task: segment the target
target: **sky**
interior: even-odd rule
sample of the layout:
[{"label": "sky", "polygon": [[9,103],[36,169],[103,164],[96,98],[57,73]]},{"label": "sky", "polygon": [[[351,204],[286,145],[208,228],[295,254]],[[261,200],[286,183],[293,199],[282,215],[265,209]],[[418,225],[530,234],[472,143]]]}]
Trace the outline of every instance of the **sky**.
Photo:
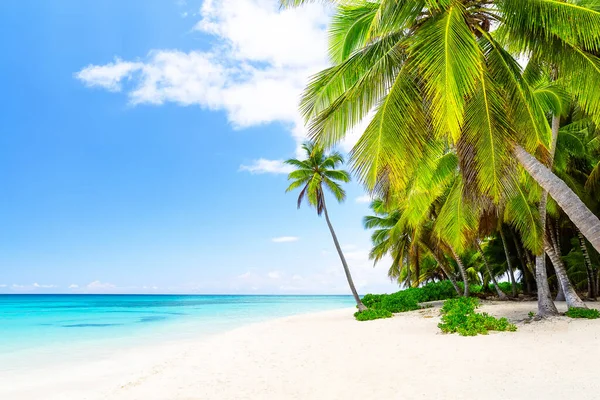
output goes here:
[{"label": "sky", "polygon": [[[281,160],[297,156],[305,131],[297,106],[302,89],[311,75],[327,66],[327,10],[317,3],[297,10],[280,10],[276,0],[61,0],[57,1],[3,0],[0,4],[0,89],[0,183],[0,293],[140,293],[345,294],[350,292],[324,219],[307,207],[296,210],[296,194],[286,194],[288,168]],[[389,259],[374,267],[368,256],[371,235],[362,228],[362,217],[368,213],[368,198],[357,183],[347,185],[348,198],[343,205],[328,201],[331,216],[360,293],[397,291],[386,275]],[[356,140],[358,129],[339,145],[341,151],[348,151]]]}]

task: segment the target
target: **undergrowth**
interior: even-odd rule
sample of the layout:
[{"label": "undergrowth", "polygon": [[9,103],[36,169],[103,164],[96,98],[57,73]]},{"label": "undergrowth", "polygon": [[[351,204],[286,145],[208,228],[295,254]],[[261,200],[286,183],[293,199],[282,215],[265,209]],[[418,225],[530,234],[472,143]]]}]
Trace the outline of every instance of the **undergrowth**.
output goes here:
[{"label": "undergrowth", "polygon": [[599,311],[595,309],[577,308],[569,308],[569,310],[564,314],[567,316],[573,318],[596,319],[600,318],[600,311]]},{"label": "undergrowth", "polygon": [[457,333],[462,336],[475,336],[479,334],[487,335],[489,331],[516,331],[516,326],[512,324],[505,318],[498,319],[486,313],[476,313],[475,309],[479,307],[479,300],[475,298],[460,298],[447,300],[444,304],[441,310],[442,315],[441,322],[438,326],[444,333]]},{"label": "undergrowth", "polygon": [[386,310],[368,309],[361,312],[357,312],[354,314],[355,318],[359,321],[367,321],[372,320],[392,317],[392,313]]}]

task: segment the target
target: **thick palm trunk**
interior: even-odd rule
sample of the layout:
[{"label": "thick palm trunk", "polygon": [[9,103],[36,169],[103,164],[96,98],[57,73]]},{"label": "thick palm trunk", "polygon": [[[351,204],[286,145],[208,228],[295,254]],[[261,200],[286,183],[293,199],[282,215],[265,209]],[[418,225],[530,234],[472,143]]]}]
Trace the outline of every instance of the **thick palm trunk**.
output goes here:
[{"label": "thick palm trunk", "polygon": [[463,280],[464,286],[463,296],[466,297],[470,296],[470,287],[469,289],[468,279],[465,267],[464,266],[460,257],[452,246],[449,246],[456,261],[458,265],[459,270]]},{"label": "thick palm trunk", "polygon": [[561,288],[566,302],[569,308],[588,308],[579,297],[570,282],[567,275],[565,266],[556,250],[556,246],[552,245],[546,236],[544,247],[546,252],[553,264],[560,287]]},{"label": "thick palm trunk", "polygon": [[589,255],[586,244],[585,239],[579,230],[576,227],[577,234],[581,249],[583,255],[586,268],[588,284],[588,299],[594,299],[597,297],[596,286],[596,274]]},{"label": "thick palm trunk", "polygon": [[539,161],[521,147],[517,145],[514,149],[514,153],[519,162],[543,189],[548,192],[595,249],[600,252],[600,221],[587,207],[581,200],[566,184]]},{"label": "thick palm trunk", "polygon": [[476,241],[475,243],[476,247],[480,254],[484,262],[485,267],[497,293],[498,297],[502,300],[507,300],[508,298],[505,293],[501,290],[492,272],[484,253],[480,246],[478,242]]},{"label": "thick palm trunk", "polygon": [[364,311],[367,309],[362,302],[358,294],[353,281],[350,271],[334,230],[329,218],[327,209],[324,204],[324,212],[326,221],[328,226],[335,245],[337,251],[341,260],[348,283],[357,305],[359,311]]},{"label": "thick palm trunk", "polygon": [[532,291],[531,283],[528,270],[526,261],[525,261],[521,247],[517,238],[516,233],[513,234],[513,239],[521,265],[522,272],[523,276],[523,279],[525,283],[525,293],[529,295]]},{"label": "thick palm trunk", "polygon": [[453,286],[459,296],[461,295],[460,288],[459,288],[453,275],[448,272],[447,266],[443,263],[441,261],[437,256],[433,249],[429,248],[428,246],[424,245],[425,247],[429,252],[440,267],[446,276]]},{"label": "thick palm trunk", "polygon": [[565,297],[565,295],[562,286],[558,277],[558,275],[556,275],[557,279],[557,294],[554,300],[556,302],[561,302],[566,300]]},{"label": "thick palm trunk", "polygon": [[512,297],[517,297],[517,288],[516,284],[513,270],[507,243],[502,227],[500,225],[499,230],[503,246],[507,263],[508,274],[511,282]]}]

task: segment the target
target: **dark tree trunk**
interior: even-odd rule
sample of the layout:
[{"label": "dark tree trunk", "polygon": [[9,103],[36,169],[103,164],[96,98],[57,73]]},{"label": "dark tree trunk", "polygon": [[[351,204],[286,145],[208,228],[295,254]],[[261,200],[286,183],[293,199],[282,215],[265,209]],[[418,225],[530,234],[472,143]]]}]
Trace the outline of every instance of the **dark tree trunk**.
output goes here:
[{"label": "dark tree trunk", "polygon": [[448,279],[452,284],[458,295],[462,294],[461,293],[459,288],[453,275],[449,273],[447,266],[443,263],[441,261],[435,252],[425,244],[423,244],[423,245],[429,252],[440,267]]},{"label": "dark tree trunk", "polygon": [[525,288],[524,292],[531,295],[532,291],[531,281],[529,275],[529,271],[527,267],[527,264],[524,258],[522,250],[518,238],[517,240],[516,232],[513,235],[513,240],[517,251],[518,257],[520,261],[523,277],[525,284]]},{"label": "dark tree trunk", "polygon": [[588,298],[594,300],[595,300],[597,296],[596,287],[596,274],[589,255],[586,244],[585,239],[577,227],[576,230],[578,238],[583,256],[587,274],[588,286]]},{"label": "dark tree trunk", "polygon": [[509,276],[511,283],[512,297],[517,297],[517,288],[514,276],[511,259],[510,258],[510,254],[508,249],[508,245],[501,225],[499,229],[500,234],[504,249],[505,255],[507,262],[507,267]]},{"label": "dark tree trunk", "polygon": [[324,203],[323,208],[325,216],[326,221],[328,226],[336,248],[342,263],[346,277],[352,293],[357,304],[358,310],[361,312],[366,310],[367,308],[362,302],[358,294],[353,281],[349,268],[334,230],[329,218],[327,209]]},{"label": "dark tree trunk", "polygon": [[506,300],[508,299],[506,295],[500,288],[492,272],[484,253],[480,246],[480,245],[476,240],[475,243],[476,247],[480,254],[484,262],[485,267],[492,282],[499,298],[501,300]]},{"label": "dark tree trunk", "polygon": [[551,260],[554,267],[559,284],[559,288],[562,289],[562,293],[569,308],[587,308],[584,302],[579,298],[568,277],[565,266],[562,260],[561,248],[558,235],[559,231],[558,224],[554,224],[554,231],[552,227],[553,224],[549,223],[548,230],[545,241],[545,250]]},{"label": "dark tree trunk", "polygon": [[460,257],[452,246],[449,246],[456,261],[463,280],[464,286],[463,296],[466,297],[470,296],[470,290],[469,286],[467,273],[463,263]]}]

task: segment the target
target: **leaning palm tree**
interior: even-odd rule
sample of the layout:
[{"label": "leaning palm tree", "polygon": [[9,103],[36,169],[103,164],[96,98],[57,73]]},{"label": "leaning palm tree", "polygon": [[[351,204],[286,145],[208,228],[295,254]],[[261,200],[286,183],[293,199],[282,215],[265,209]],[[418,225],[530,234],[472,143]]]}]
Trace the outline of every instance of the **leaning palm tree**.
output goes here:
[{"label": "leaning palm tree", "polygon": [[302,202],[306,197],[308,204],[316,208],[318,216],[324,215],[336,248],[342,263],[347,280],[360,312],[367,309],[363,304],[357,292],[347,263],[328,215],[325,198],[324,186],[332,193],[339,203],[345,200],[346,194],[338,182],[350,182],[350,175],[346,171],[335,169],[344,162],[342,155],[336,152],[325,154],[323,148],[307,141],[302,147],[306,153],[307,159],[303,160],[293,159],[286,160],[286,164],[298,168],[287,176],[292,182],[286,192],[302,187],[297,204],[299,209]]},{"label": "leaning palm tree", "polygon": [[[546,112],[552,96],[543,95],[549,90],[535,90],[525,78],[516,57],[527,56],[536,64],[550,66],[553,75],[551,83],[578,100],[583,110],[595,120],[600,122],[600,91],[595,89],[600,83],[600,15],[597,1],[548,0],[327,0],[336,6],[330,30],[330,56],[333,66],[317,74],[308,86],[301,103],[301,110],[308,122],[310,137],[327,146],[338,143],[349,130],[369,115],[374,116],[351,154],[351,164],[359,179],[372,191],[386,185],[397,187],[407,184],[405,171],[424,156],[425,143],[433,136],[445,139],[450,145],[466,149],[461,154],[464,164],[469,166],[480,191],[497,201],[515,189],[508,179],[515,160],[551,195],[596,250],[600,251],[600,221],[571,189],[544,164],[552,150],[560,107],[552,107],[553,123],[549,123]],[[280,0],[284,6],[296,6],[316,0]],[[545,222],[543,200],[540,219]]]}]

